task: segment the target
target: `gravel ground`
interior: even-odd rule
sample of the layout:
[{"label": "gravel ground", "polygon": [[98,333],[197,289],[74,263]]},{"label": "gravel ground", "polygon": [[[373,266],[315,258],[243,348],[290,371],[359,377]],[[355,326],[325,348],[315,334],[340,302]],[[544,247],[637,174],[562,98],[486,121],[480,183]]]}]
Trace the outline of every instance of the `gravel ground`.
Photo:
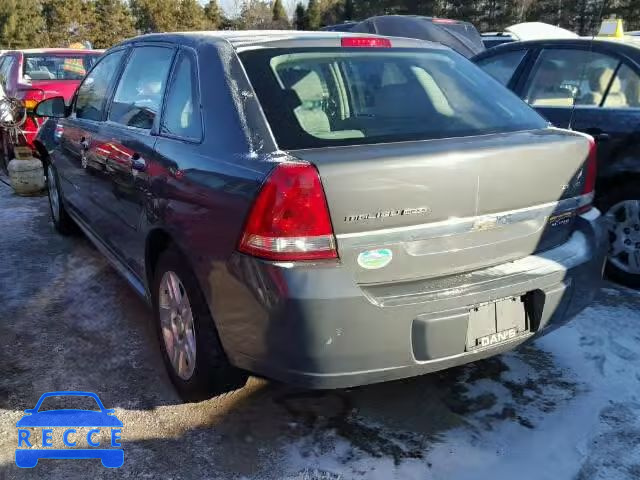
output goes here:
[{"label": "gravel ground", "polygon": [[[195,404],[181,404],[164,372],[147,308],[83,236],[64,238],[52,231],[46,197],[18,198],[0,182],[0,478],[14,478],[252,478],[422,478],[510,478],[511,465],[521,478],[640,478],[640,460],[627,452],[640,447],[640,428],[637,424],[640,400],[634,396],[640,385],[640,294],[611,285],[604,289],[599,301],[564,329],[507,355],[441,373],[385,384],[331,392],[308,392],[253,378],[245,388],[231,395]],[[42,393],[54,390],[85,390],[97,393],[107,408],[114,408],[123,423],[124,466],[117,470],[104,469],[96,460],[72,461],[42,460],[35,469],[22,470],[15,467],[16,423],[25,408],[32,408]],[[548,461],[531,454],[537,449],[547,453]],[[554,459],[563,448],[571,451]]]}]

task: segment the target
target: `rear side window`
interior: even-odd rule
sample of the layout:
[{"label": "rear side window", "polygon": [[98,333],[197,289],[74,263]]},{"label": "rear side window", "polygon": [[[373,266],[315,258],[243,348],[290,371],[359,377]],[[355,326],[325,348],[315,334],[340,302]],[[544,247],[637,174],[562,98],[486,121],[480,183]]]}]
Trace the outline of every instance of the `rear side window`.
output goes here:
[{"label": "rear side window", "polygon": [[82,119],[97,121],[101,121],[105,103],[125,50],[120,50],[103,57],[85,79],[79,88],[77,94],[75,106],[76,117]]},{"label": "rear side window", "polygon": [[10,74],[11,74],[11,70],[16,61],[13,56],[7,56],[2,63],[0,70],[0,82],[2,85],[2,87],[6,89]]},{"label": "rear side window", "polygon": [[526,50],[518,50],[516,51],[512,51],[486,58],[478,62],[478,64],[482,69],[504,85],[507,85],[513,76],[516,70],[521,63],[526,53]]},{"label": "rear side window", "polygon": [[96,62],[100,55],[86,54],[65,55],[59,54],[54,55],[48,54],[25,54],[23,64],[23,77],[27,80],[81,80]]},{"label": "rear side window", "polygon": [[623,64],[619,68],[616,75],[610,85],[603,104],[604,108],[622,109],[629,108],[640,108],[640,76],[628,66]]},{"label": "rear side window", "polygon": [[586,50],[554,49],[548,49],[542,51],[537,60],[527,87],[525,99],[533,106],[542,107],[571,107],[575,104],[579,106],[600,106],[609,85],[620,61],[616,58],[603,54]]},{"label": "rear side window", "polygon": [[126,126],[144,129],[152,129],[155,117],[159,112],[174,52],[172,48],[156,47],[138,47],[133,50],[122,75],[113,99],[109,115],[109,120]]},{"label": "rear side window", "polygon": [[513,94],[464,58],[450,51],[418,49],[358,49],[312,48],[308,49],[266,49],[243,52],[241,57],[280,147],[291,149],[456,137],[541,128],[547,123]]},{"label": "rear side window", "polygon": [[168,90],[163,119],[161,126],[161,133],[189,139],[200,140],[202,136],[202,131],[196,62],[194,56],[187,51],[183,51],[178,59],[172,80]]}]

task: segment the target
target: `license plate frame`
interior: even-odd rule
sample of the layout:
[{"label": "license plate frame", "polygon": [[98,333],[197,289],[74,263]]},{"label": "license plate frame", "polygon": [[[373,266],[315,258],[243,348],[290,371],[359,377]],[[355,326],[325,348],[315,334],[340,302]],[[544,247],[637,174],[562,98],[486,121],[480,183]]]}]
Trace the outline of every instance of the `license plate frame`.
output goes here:
[{"label": "license plate frame", "polygon": [[466,345],[466,351],[472,351],[494,347],[513,340],[528,333],[530,324],[526,309],[525,301],[523,296],[512,296],[472,307],[469,311]]}]

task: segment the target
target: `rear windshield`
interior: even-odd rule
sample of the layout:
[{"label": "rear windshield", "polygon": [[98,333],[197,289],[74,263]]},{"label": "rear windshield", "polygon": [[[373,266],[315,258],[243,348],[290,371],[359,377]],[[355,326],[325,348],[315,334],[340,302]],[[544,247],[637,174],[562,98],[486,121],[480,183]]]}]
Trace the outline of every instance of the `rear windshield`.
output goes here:
[{"label": "rear windshield", "polygon": [[23,69],[23,75],[26,80],[81,80],[89,69],[95,64],[100,54],[27,54],[24,56]]},{"label": "rear windshield", "polygon": [[456,53],[444,50],[361,48],[309,48],[305,49],[265,49],[246,51],[240,55],[280,148],[289,149],[404,141],[467,136],[544,128],[547,122],[507,89],[477,67]]}]

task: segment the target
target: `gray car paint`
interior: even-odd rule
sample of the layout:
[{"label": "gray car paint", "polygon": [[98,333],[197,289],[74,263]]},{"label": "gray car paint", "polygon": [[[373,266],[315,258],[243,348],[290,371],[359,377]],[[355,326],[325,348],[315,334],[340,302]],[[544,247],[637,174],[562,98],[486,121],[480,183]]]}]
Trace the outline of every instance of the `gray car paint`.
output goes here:
[{"label": "gray car paint", "polygon": [[[57,148],[50,158],[66,182],[63,187],[66,206],[82,228],[145,298],[150,299],[149,286],[153,277],[153,260],[168,239],[178,246],[198,277],[230,362],[255,373],[316,388],[349,386],[425,373],[493,355],[558,326],[588,304],[600,281],[605,249],[598,211],[593,210],[560,227],[561,235],[552,235],[541,217],[485,230],[486,216],[543,206],[552,214],[558,202],[580,194],[582,166],[588,151],[585,137],[555,129],[478,137],[308,151],[280,152],[236,53],[237,49],[274,46],[337,46],[342,33],[225,33],[200,34],[152,34],[122,43],[125,48],[158,42],[193,49],[198,56],[204,137],[195,143],[160,135],[155,126],[150,133],[158,139],[145,160],[151,167],[133,183],[143,207],[135,235],[127,235],[128,247],[112,249],[91,222],[109,210],[85,209],[73,203],[71,195],[91,195],[89,174]],[[341,258],[336,261],[284,263],[262,261],[236,252],[236,247],[248,211],[264,179],[278,162],[303,158],[317,165],[326,191]],[[529,331],[511,341],[483,350],[465,351],[470,309],[477,305],[512,297],[525,297],[530,321]],[[365,272],[353,262],[358,250],[390,246],[387,241],[378,242],[380,230],[397,228],[390,244],[397,252],[389,269]],[[380,223],[346,224],[340,219],[353,213],[423,206],[429,209],[429,216],[389,217]],[[436,222],[455,222],[460,218],[479,220],[479,230],[437,238],[412,238],[413,227],[430,229]],[[406,39],[393,44],[415,47],[443,48]],[[347,234],[360,234],[358,246],[348,243]],[[60,120],[62,125],[74,123],[73,116]],[[112,219],[113,229],[126,228]]]}]

